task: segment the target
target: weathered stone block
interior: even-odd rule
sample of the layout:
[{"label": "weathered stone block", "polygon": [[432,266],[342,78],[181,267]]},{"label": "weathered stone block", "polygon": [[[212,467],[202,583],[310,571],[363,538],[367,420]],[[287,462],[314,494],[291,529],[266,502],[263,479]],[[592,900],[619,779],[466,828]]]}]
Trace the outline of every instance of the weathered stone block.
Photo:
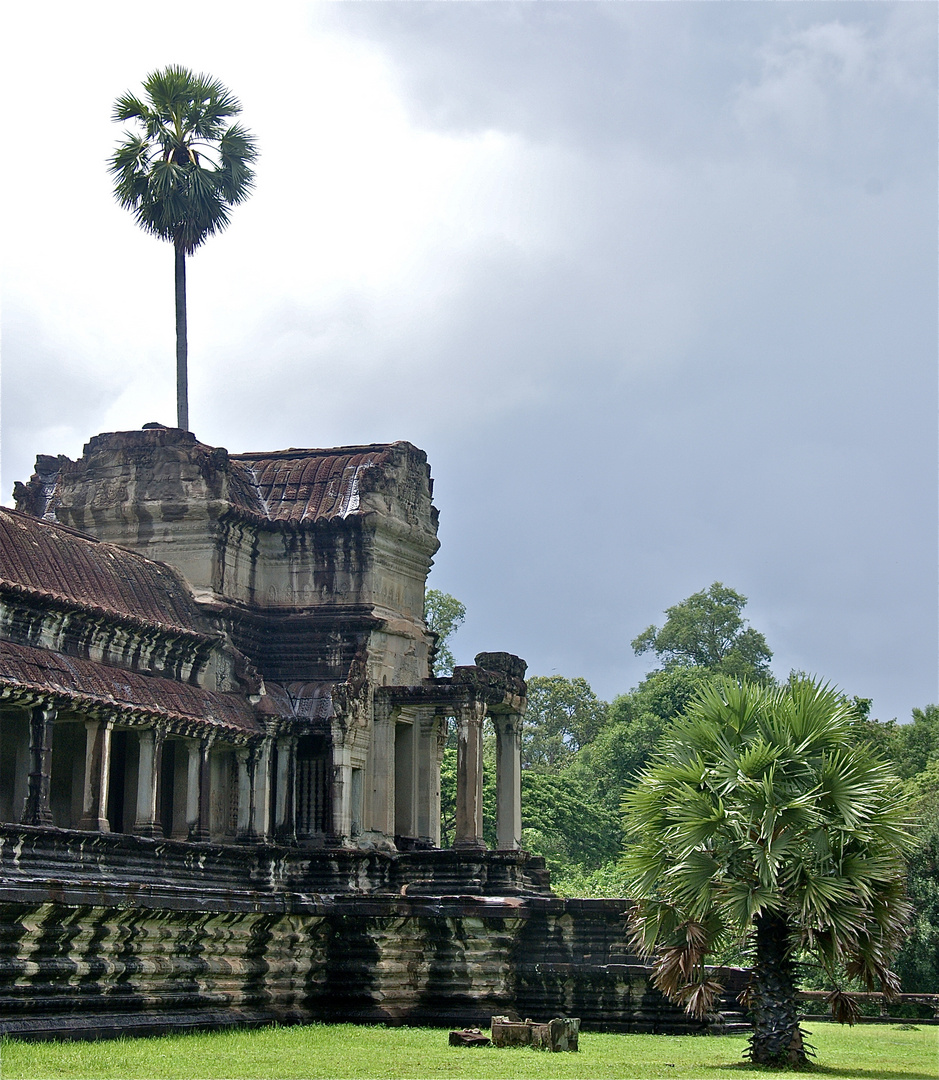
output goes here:
[{"label": "weathered stone block", "polygon": [[507,1016],[493,1016],[491,1022],[491,1033],[493,1045],[500,1048],[531,1045],[532,1033],[532,1026],[530,1022],[511,1021]]},{"label": "weathered stone block", "polygon": [[466,1029],[468,1030],[452,1031],[449,1034],[449,1046],[482,1047],[492,1045],[491,1040],[478,1029]]},{"label": "weathered stone block", "polygon": [[580,1018],[556,1018],[546,1023],[536,1023],[527,1018],[525,1022],[513,1021],[506,1016],[493,1016],[491,1023],[492,1041],[496,1047],[530,1046],[536,1049],[549,1050],[553,1052],[570,1051],[577,1051],[580,1022]]}]

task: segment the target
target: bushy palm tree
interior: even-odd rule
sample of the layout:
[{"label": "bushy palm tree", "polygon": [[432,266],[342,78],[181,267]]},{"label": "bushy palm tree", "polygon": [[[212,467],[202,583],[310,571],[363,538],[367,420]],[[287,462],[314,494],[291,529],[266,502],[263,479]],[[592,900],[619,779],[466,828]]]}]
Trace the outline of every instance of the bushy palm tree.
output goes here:
[{"label": "bushy palm tree", "polygon": [[229,208],[247,198],[253,186],[253,162],[257,155],[255,140],[241,125],[226,122],[242,110],[239,101],[219,82],[180,66],[170,66],[148,75],[143,84],[144,100],[128,92],[115,101],[112,117],[115,122],[136,121],[137,133],[129,132],[110,159],[109,167],[114,179],[117,200],[132,212],[143,229],[174,244],[177,352],[177,399],[178,427],[188,430],[188,395],[185,260],[208,237],[229,225]]},{"label": "bushy palm tree", "polygon": [[[627,848],[626,865],[633,896],[639,898],[631,922],[634,946],[654,961],[654,982],[695,1016],[708,1014],[722,988],[707,959],[728,946],[744,947],[753,962],[747,998],[753,1025],[749,1053],[756,1063],[805,1063],[806,1051],[797,1011],[798,956],[807,954],[820,962],[835,986],[854,977],[892,997],[900,987],[890,964],[908,919],[903,852],[910,843],[898,782],[886,764],[855,739],[852,706],[837,691],[814,680],[794,678],[783,688],[725,682],[705,686],[624,803],[632,846]],[[841,988],[830,995],[834,1018],[853,1023],[858,1007]]]}]

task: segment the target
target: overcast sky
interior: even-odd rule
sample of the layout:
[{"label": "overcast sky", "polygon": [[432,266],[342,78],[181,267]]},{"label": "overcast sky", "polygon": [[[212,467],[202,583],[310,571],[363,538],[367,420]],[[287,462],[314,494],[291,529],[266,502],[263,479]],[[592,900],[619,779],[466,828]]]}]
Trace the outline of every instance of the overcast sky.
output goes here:
[{"label": "overcast sky", "polygon": [[653,664],[628,644],[667,607],[718,579],[750,597],[747,614],[772,647],[776,675],[806,669],[873,701],[882,720],[937,700],[937,5],[933,3],[397,3],[186,3],[184,17],[157,18],[151,5],[38,1],[4,7],[1,60],[4,89],[2,400],[2,500],[31,473],[36,453],[77,455],[92,434],[174,421],[173,248],[142,233],[113,199],[105,162],[122,131],[109,120],[113,100],[155,68],[177,62],[222,79],[240,98],[261,147],[255,195],[189,263],[191,428],[203,442],[241,451],[411,440],[430,455],[443,542],[429,584],[460,597],[469,614],[453,645],[461,663],[483,649],[517,652],[535,674],[584,675],[604,699],[632,688]]}]

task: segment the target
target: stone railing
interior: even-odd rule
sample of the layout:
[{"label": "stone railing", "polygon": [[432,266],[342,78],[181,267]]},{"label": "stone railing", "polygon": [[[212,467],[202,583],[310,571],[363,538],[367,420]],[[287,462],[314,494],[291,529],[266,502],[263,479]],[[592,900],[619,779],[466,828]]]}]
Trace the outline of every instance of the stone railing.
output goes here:
[{"label": "stone railing", "polygon": [[[860,1023],[895,1022],[901,1023],[912,1019],[908,1017],[890,1016],[890,1008],[897,1005],[917,1005],[924,1006],[932,1010],[932,1016],[927,1018],[914,1018],[917,1023],[930,1024],[939,1024],[939,994],[921,993],[902,993],[890,999],[880,992],[859,992],[850,994],[859,1004],[875,1004],[879,1006],[879,1015],[862,1015],[858,1018]],[[826,1006],[830,995],[828,991],[801,991],[798,996],[801,1002],[817,1002]],[[812,1019],[828,1020],[827,1012],[817,1013],[813,1012],[809,1014]]]}]

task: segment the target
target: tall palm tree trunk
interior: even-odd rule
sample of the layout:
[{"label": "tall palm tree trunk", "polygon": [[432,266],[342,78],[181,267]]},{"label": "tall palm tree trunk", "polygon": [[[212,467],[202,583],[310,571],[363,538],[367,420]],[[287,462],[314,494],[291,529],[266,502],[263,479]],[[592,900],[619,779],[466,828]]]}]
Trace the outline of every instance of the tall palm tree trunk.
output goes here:
[{"label": "tall palm tree trunk", "polygon": [[753,969],[749,993],[749,1001],[753,1032],[750,1038],[750,1056],[754,1064],[791,1065],[800,1066],[807,1062],[802,1030],[798,1021],[796,967],[792,957],[788,922],[784,916],[764,911],[756,919],[756,962]]},{"label": "tall palm tree trunk", "polygon": [[185,252],[181,242],[177,239],[174,244],[175,254],[175,285],[176,331],[177,405],[177,426],[184,431],[189,431],[188,404],[188,357]]}]

